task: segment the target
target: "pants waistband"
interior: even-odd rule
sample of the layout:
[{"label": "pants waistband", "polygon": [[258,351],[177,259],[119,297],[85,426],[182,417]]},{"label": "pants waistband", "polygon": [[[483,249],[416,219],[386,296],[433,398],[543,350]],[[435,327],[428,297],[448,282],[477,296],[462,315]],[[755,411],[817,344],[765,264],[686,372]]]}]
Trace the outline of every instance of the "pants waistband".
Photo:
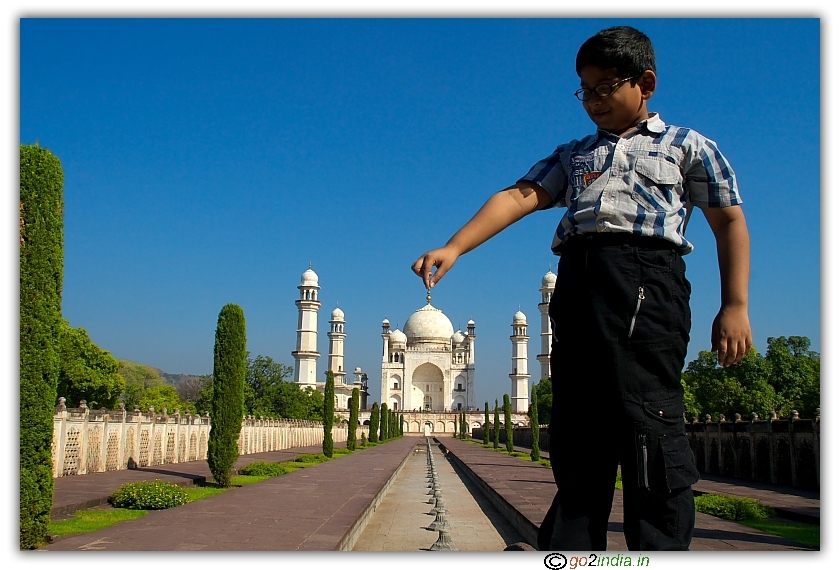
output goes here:
[{"label": "pants waistband", "polygon": [[612,232],[610,233],[589,233],[572,236],[562,245],[561,254],[575,250],[579,251],[606,246],[627,245],[649,249],[666,250],[678,250],[679,246],[675,243],[663,238],[637,235],[627,232]]}]

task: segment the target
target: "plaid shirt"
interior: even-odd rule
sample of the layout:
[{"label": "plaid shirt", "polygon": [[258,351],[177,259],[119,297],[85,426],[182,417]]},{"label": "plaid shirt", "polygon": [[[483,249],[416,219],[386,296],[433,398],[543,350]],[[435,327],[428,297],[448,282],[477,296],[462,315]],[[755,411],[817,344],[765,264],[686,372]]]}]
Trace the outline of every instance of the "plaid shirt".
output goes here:
[{"label": "plaid shirt", "polygon": [[564,242],[571,236],[585,233],[630,232],[637,235],[659,237],[676,243],[682,255],[692,251],[693,245],[683,237],[687,215],[693,206],[706,207],[723,207],[741,204],[734,171],[714,142],[687,128],[667,125],[655,114],[621,137],[599,129],[596,134],[560,146],[548,157],[535,164],[521,181],[533,182],[545,189],[553,199],[553,205],[567,208],[556,231],[551,250],[559,256]]}]

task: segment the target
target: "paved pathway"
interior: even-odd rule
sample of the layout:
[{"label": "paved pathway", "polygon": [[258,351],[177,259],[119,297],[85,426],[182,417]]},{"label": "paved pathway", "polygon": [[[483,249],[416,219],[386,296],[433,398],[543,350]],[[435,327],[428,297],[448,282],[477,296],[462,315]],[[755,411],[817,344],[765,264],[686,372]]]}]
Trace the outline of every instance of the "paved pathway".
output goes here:
[{"label": "paved pathway", "polygon": [[[52,512],[53,519],[66,518],[77,510],[106,504],[108,496],[121,486],[127,483],[159,479],[165,482],[186,486],[204,482],[212,477],[206,460],[189,462],[126,470],[121,470],[62,477],[55,479],[55,491]],[[277,462],[294,460],[298,456],[306,453],[317,454],[322,453],[322,446],[318,445],[240,456],[235,464],[236,468],[258,461]]]},{"label": "paved pathway", "polygon": [[103,530],[59,539],[44,549],[49,550],[166,551],[193,550],[227,551],[242,550],[277,551],[350,549],[371,513],[380,500],[394,476],[419,438],[406,437],[326,462],[168,510],[152,512],[141,519],[126,521]]},{"label": "paved pathway", "polygon": [[[455,465],[464,470],[491,499],[497,507],[513,524],[529,543],[536,544],[536,533],[551,503],[555,489],[551,469],[453,438],[443,438],[439,440]],[[690,549],[695,551],[774,550],[808,550],[797,543],[732,522],[697,512],[694,537]],[[608,550],[613,551],[628,551],[623,534],[622,512],[623,508],[622,493],[616,490],[608,531]]]},{"label": "paved pathway", "polygon": [[[426,529],[436,518],[429,513],[435,504],[430,504],[428,469],[425,438],[420,438],[421,442],[389,490],[388,494],[377,509],[354,547],[358,551],[413,551],[428,550],[437,541],[439,532]],[[446,517],[451,526],[450,536],[458,551],[503,551],[506,546],[523,540],[521,536],[472,483],[458,475],[434,443],[433,451],[437,473],[446,507],[451,513]]]},{"label": "paved pathway", "polygon": [[[747,497],[755,499],[775,509],[780,517],[815,524],[820,524],[820,491],[805,490],[797,488],[763,483],[709,474],[701,474],[701,478],[693,487],[695,496],[710,493],[740,497]],[[530,454],[529,448],[515,447],[515,450]],[[541,450],[541,457],[548,459],[549,453]]]},{"label": "paved pathway", "polygon": [[[414,500],[401,486],[415,488],[418,466],[425,484],[425,459],[408,457],[417,444],[426,439],[408,436],[383,445],[166,511],[153,512],[137,521],[127,521],[95,533],[60,538],[46,550],[331,550],[351,548],[369,523],[372,534],[387,534],[389,540],[360,542],[359,549],[404,551],[428,548],[437,537],[425,528],[431,520],[429,503],[403,521],[406,501]],[[554,486],[550,469],[445,436],[441,441],[449,460],[437,459],[440,480],[455,489],[461,484],[464,490],[445,494],[453,528],[453,539],[460,550],[495,550],[519,540],[511,526],[529,542],[535,543],[536,531],[554,494]],[[108,495],[125,482],[157,478],[188,485],[210,477],[205,461],[56,479],[54,516],[104,502]],[[802,550],[800,545],[744,526],[698,513],[692,550]],[[819,520],[819,495],[814,493],[705,476],[696,486],[698,493],[711,492],[753,497],[786,513]],[[610,550],[627,551],[622,530],[622,494],[616,492],[608,533]],[[257,461],[284,461],[303,453],[319,453],[320,446],[241,456],[237,466]],[[469,542],[477,535],[488,535],[487,542]],[[459,512],[472,514],[455,526]],[[386,491],[392,483],[398,485],[389,496]],[[494,531],[479,527],[489,522]],[[457,537],[459,525],[465,536]],[[449,472],[450,461],[457,469]],[[424,484],[419,492],[428,492]]]}]

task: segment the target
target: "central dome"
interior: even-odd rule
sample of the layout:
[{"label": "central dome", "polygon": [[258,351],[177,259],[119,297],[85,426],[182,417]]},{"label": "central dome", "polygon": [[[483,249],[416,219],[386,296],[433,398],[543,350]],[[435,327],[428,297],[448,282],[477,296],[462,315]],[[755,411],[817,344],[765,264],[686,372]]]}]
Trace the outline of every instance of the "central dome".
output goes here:
[{"label": "central dome", "polygon": [[403,331],[407,338],[408,342],[427,341],[433,340],[438,341],[443,341],[449,343],[454,331],[452,324],[442,311],[428,304],[413,313],[405,323]]}]

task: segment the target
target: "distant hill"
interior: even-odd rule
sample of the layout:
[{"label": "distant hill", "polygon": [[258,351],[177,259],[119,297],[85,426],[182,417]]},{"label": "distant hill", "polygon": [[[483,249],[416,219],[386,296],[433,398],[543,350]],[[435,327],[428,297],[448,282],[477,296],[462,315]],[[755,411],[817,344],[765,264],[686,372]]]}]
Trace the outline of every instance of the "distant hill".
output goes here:
[{"label": "distant hill", "polygon": [[156,368],[155,369],[167,384],[169,384],[177,388],[179,386],[186,381],[198,381],[201,377],[198,375],[168,373]]}]

